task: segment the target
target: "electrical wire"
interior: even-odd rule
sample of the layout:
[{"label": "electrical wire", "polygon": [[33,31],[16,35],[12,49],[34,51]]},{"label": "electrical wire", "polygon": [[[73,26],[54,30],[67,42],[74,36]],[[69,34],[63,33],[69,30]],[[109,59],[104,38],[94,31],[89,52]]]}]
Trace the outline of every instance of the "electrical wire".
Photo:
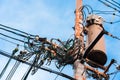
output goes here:
[{"label": "electrical wire", "polygon": [[22,40],[9,36],[2,33],[0,33],[0,35],[4,36],[11,39],[21,42],[26,43],[28,44],[29,43]]},{"label": "electrical wire", "polygon": [[118,40],[120,40],[120,38],[116,36],[113,35],[107,31],[104,30],[104,33],[109,36]]},{"label": "electrical wire", "polygon": [[0,25],[0,26],[13,30],[26,34],[26,35],[35,36],[35,35],[30,34],[17,29],[12,28],[8,26],[1,24]]},{"label": "electrical wire", "polygon": [[[63,68],[60,70],[60,74],[62,72],[65,67],[64,65]],[[57,75],[54,80],[56,80],[58,77],[58,75]]]},{"label": "electrical wire", "polygon": [[113,0],[112,1],[120,6],[120,3],[117,2]]},{"label": "electrical wire", "polygon": [[113,3],[107,0],[104,1],[106,1],[119,9],[120,9],[120,7]]},{"label": "electrical wire", "polygon": [[111,12],[109,13],[113,12],[117,12],[115,11],[105,11],[97,10],[93,10],[93,12]]},{"label": "electrical wire", "polygon": [[24,47],[24,46],[17,43],[11,41],[4,38],[0,37],[0,39],[10,43],[16,45],[18,44],[20,46]]},{"label": "electrical wire", "polygon": [[120,21],[120,20],[112,22],[103,21],[106,23],[112,24],[119,23]]},{"label": "electrical wire", "polygon": [[13,76],[15,72],[20,64],[19,60],[18,62],[17,60],[14,65],[8,75],[5,80],[11,80],[11,79]]},{"label": "electrical wire", "polygon": [[[36,67],[42,70],[47,71],[51,73],[57,74],[63,77],[67,78],[71,80],[76,80],[76,79],[70,76],[63,73],[60,73],[51,69],[44,67],[42,67],[34,65],[34,67]],[[17,58],[10,55],[8,55],[10,54],[2,50],[0,50],[0,54],[4,56],[8,57],[21,62],[28,65],[33,65],[31,63],[20,60]]]},{"label": "electrical wire", "polygon": [[119,12],[120,14],[120,10],[118,10],[118,9],[111,6],[105,2],[100,0],[97,0],[102,3],[108,7],[109,7]]},{"label": "electrical wire", "polygon": [[[89,14],[92,14],[93,12],[93,10],[91,6],[89,5],[83,5],[83,9],[86,8],[87,9]],[[92,11],[89,11],[89,7],[90,9]]]},{"label": "electrical wire", "polygon": [[27,38],[28,36],[23,35],[10,30],[3,28],[0,27],[0,29],[4,30],[17,35],[22,37]]}]

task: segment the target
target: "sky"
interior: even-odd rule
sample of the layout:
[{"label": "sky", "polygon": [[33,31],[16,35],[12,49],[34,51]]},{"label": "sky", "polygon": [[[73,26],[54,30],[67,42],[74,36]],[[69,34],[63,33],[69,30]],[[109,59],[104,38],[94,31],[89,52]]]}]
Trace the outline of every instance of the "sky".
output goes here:
[{"label": "sky", "polygon": [[[64,41],[68,39],[70,36],[74,34],[74,30],[72,28],[75,24],[75,13],[74,15],[75,7],[75,0],[0,0],[0,23],[6,25],[23,31],[29,33],[43,37],[47,37],[49,39],[54,38],[58,38]],[[105,35],[106,48],[106,52],[108,59],[107,63],[109,63],[112,58],[116,59],[120,65],[120,50],[119,52],[120,49],[119,44],[120,46],[120,41]],[[27,80],[55,80],[53,79],[57,76],[55,74],[51,73],[41,70],[40,70],[33,76],[30,74]],[[95,10],[112,10],[113,12],[113,9],[107,7],[101,3],[97,0],[83,0],[83,4],[85,5],[89,5]],[[114,35],[120,37],[120,31],[119,33],[120,28],[120,26],[119,28],[120,23],[113,24],[103,23],[105,29]],[[13,77],[12,80],[21,80],[21,79],[28,67],[27,65],[21,63],[19,67]],[[11,53],[11,51],[17,46],[2,40],[0,40],[0,49],[8,52]],[[106,21],[113,21],[120,20],[120,18],[114,16],[108,15],[104,15],[100,14],[105,20]],[[62,72],[71,76],[73,76],[73,67],[69,65],[67,66],[66,66]],[[2,71],[3,67],[7,63],[8,59],[9,58],[3,57],[5,56],[0,55],[0,66],[1,70],[0,71]],[[7,67],[9,67],[5,73],[5,74],[1,79],[1,80],[5,80],[5,79],[15,62],[16,61],[12,60],[9,66]],[[49,67],[48,65],[47,67],[51,68],[58,71],[54,64],[53,64]],[[59,76],[56,80],[69,80],[65,78],[64,78]],[[115,80],[119,80],[120,78],[120,73],[116,76]],[[0,31],[0,32],[11,35],[13,34],[10,34],[1,30]],[[15,42],[21,44],[20,42],[14,41]],[[115,68],[113,67],[110,71],[111,71]],[[112,76],[110,80],[112,80],[113,76]],[[0,37],[4,37],[2,36],[0,35]],[[118,1],[119,3],[119,0],[115,0]],[[23,49],[21,48],[20,48],[21,50]],[[92,80],[94,79],[89,79]]]}]

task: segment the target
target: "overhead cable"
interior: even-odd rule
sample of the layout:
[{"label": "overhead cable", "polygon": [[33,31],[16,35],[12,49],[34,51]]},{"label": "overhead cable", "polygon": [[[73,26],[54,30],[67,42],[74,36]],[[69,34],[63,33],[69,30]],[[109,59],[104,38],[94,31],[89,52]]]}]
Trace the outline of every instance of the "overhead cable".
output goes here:
[{"label": "overhead cable", "polygon": [[8,26],[1,24],[0,25],[0,26],[13,30],[23,33],[27,35],[34,36],[34,35],[27,33],[17,29],[12,28]]},{"label": "overhead cable", "polygon": [[25,43],[29,43],[22,40],[9,36],[2,33],[0,33],[0,35],[4,36],[11,39],[19,41]]},{"label": "overhead cable", "polygon": [[106,1],[119,9],[120,9],[120,7],[113,3],[107,0],[104,1]]},{"label": "overhead cable", "polygon": [[114,0],[112,0],[112,1],[120,6],[120,3],[119,3]]},{"label": "overhead cable", "polygon": [[27,38],[28,36],[23,35],[10,30],[0,27],[0,29],[4,30],[17,35],[22,37]]},{"label": "overhead cable", "polygon": [[[48,68],[38,66],[34,65],[34,67],[36,67],[42,70],[47,71],[51,73],[57,74],[63,77],[67,78],[71,80],[76,80],[76,79],[63,73],[58,72]],[[7,57],[14,59],[23,63],[31,66],[32,64],[31,63],[20,60],[17,58],[13,56],[9,55],[9,52],[7,55],[7,52],[0,50],[0,54]]]},{"label": "overhead cable", "polygon": [[120,10],[118,10],[118,9],[111,6],[105,2],[100,0],[97,0],[102,3],[108,7],[109,7],[119,12],[120,14]]}]

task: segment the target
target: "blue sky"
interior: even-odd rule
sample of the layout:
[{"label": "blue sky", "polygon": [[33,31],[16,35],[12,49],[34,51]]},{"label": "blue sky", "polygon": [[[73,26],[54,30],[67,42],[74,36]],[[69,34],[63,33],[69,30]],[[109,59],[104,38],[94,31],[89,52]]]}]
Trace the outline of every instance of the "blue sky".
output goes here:
[{"label": "blue sky", "polygon": [[[64,41],[65,40],[67,40],[74,32],[72,28],[74,25],[75,17],[74,13],[75,9],[75,0],[0,0],[0,23],[29,33],[34,34],[40,35],[42,37],[47,37],[48,39],[53,38],[59,38]],[[106,46],[106,52],[108,57],[108,61],[109,63],[112,58],[115,58],[118,62],[120,65],[120,57],[119,59],[120,53],[120,49],[119,44],[120,46],[120,41],[107,36],[105,36]],[[53,79],[57,76],[56,75],[45,71],[39,70],[36,74],[32,76],[30,75],[28,78],[28,80],[55,80]],[[93,9],[98,10],[112,10],[112,9],[105,6],[97,0],[83,0],[83,3],[88,5],[92,6]],[[119,28],[120,23],[112,24],[112,25],[105,23],[104,24],[105,29],[114,35],[120,37],[120,31],[119,33],[120,28],[120,26]],[[12,80],[20,80],[28,66],[22,63],[13,77]],[[10,53],[10,52],[17,46],[10,43],[0,40],[0,49],[7,51]],[[116,17],[109,15],[100,15],[107,21],[113,21],[120,20],[118,17]],[[73,71],[72,66],[66,66],[63,71],[63,73],[70,74],[68,75],[73,76]],[[3,67],[9,58],[4,57],[0,55],[0,68],[4,68]],[[5,74],[1,80],[4,80],[15,61],[13,60],[12,60]],[[69,80],[67,79],[62,77],[58,77],[57,80]],[[50,68],[57,70],[55,66],[53,64]],[[117,80],[120,78],[119,75],[120,75],[119,73],[115,80]],[[9,34],[1,30],[0,31],[1,32],[7,34]],[[119,3],[119,0],[115,0],[118,1]]]}]

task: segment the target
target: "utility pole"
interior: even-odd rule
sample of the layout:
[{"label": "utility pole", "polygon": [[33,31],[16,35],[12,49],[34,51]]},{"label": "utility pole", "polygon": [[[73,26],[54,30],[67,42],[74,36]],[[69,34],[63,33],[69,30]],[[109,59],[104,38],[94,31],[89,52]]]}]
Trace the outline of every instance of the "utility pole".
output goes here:
[{"label": "utility pole", "polygon": [[[75,22],[75,38],[77,41],[76,40],[76,45],[74,46],[80,46],[80,54],[83,54],[84,50],[84,38],[83,31],[82,18],[82,0],[76,0],[76,9],[75,13],[76,17]],[[80,60],[77,59],[74,63],[74,76],[76,80],[86,80],[85,75],[85,68],[84,64],[80,63]]]}]

